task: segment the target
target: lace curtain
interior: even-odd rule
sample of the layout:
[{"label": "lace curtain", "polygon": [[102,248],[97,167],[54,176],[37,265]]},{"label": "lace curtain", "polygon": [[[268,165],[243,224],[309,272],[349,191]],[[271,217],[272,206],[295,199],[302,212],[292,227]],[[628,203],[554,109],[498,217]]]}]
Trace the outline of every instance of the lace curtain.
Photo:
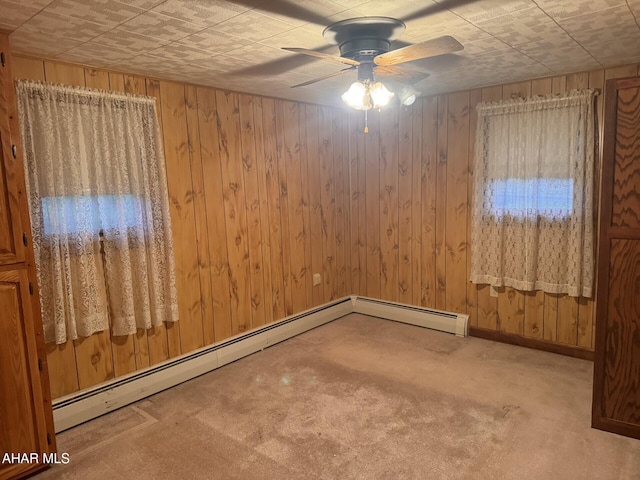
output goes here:
[{"label": "lace curtain", "polygon": [[153,98],[33,82],[19,81],[17,87],[20,123],[25,153],[25,170],[45,337],[46,342],[62,343],[111,328],[113,335],[127,335],[178,318],[175,272],[167,185],[159,126]]},{"label": "lace curtain", "polygon": [[498,286],[508,286],[526,291],[541,290],[549,293],[591,297],[594,264],[593,221],[594,129],[593,91],[587,90],[559,96],[538,97],[479,104],[474,177],[474,201],[472,215],[471,282]]}]

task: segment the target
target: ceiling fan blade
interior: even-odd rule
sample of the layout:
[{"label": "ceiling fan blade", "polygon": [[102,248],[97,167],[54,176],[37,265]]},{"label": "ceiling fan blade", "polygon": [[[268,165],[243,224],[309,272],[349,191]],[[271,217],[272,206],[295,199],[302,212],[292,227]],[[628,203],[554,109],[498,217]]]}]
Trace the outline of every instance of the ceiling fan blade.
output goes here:
[{"label": "ceiling fan blade", "polygon": [[306,49],[302,48],[289,48],[283,47],[283,50],[291,51],[292,52],[311,56],[323,59],[330,60],[349,65],[358,66],[360,62],[350,59],[324,53],[313,50]]},{"label": "ceiling fan blade", "polygon": [[390,78],[404,84],[412,85],[428,77],[429,73],[414,70],[394,65],[395,66],[379,66],[374,69],[375,76],[380,76]]},{"label": "ceiling fan blade", "polygon": [[389,66],[420,59],[458,51],[464,48],[457,40],[450,36],[444,36],[395,50],[379,55],[374,58],[374,63],[383,66]]},{"label": "ceiling fan blade", "polygon": [[422,18],[433,14],[452,9],[466,5],[478,0],[454,0],[444,1],[440,1],[416,11],[409,15],[402,18],[404,22]]},{"label": "ceiling fan blade", "polygon": [[231,0],[231,3],[244,6],[253,9],[261,10],[311,23],[322,25],[326,25],[327,21],[325,17],[297,4],[295,1],[279,0],[270,0],[266,2],[263,0]]},{"label": "ceiling fan blade", "polygon": [[[292,55],[285,57],[272,60],[262,63],[248,66],[233,70],[233,73],[252,75],[272,75],[297,69],[315,61],[311,56],[299,55]],[[323,47],[314,49],[317,52],[324,52],[324,53],[338,49],[335,45],[328,45]]]},{"label": "ceiling fan blade", "polygon": [[320,81],[340,75],[349,71],[356,70],[355,66],[351,66],[342,70],[326,75],[322,77],[318,78],[292,86],[289,88],[294,88],[301,87],[313,84]]}]

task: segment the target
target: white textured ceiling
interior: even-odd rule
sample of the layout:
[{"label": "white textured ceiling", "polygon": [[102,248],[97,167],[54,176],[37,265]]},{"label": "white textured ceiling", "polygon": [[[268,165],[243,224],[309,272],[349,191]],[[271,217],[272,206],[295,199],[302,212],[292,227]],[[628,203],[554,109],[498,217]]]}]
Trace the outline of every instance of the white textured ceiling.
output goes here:
[{"label": "white textured ceiling", "polygon": [[[462,51],[405,65],[431,73],[430,77],[416,85],[423,94],[433,94],[629,63],[640,62],[640,0],[482,0],[463,2],[453,0],[423,1],[393,0],[290,0],[291,4],[305,9],[306,16],[293,9],[284,14],[269,12],[286,1],[264,0],[261,8],[246,7],[259,2],[210,0],[0,0],[0,29],[11,32],[10,39],[15,52],[174,80],[219,87],[246,92],[333,105],[355,77],[353,72],[306,87],[292,89],[288,87],[342,69],[338,63],[298,56],[279,49],[283,47],[319,48],[328,46],[321,34],[326,25],[346,18],[380,15],[402,19],[435,2],[450,7],[436,14],[406,22],[408,28],[399,40],[414,43],[449,34],[465,45]],[[337,46],[327,52],[338,54]]]}]

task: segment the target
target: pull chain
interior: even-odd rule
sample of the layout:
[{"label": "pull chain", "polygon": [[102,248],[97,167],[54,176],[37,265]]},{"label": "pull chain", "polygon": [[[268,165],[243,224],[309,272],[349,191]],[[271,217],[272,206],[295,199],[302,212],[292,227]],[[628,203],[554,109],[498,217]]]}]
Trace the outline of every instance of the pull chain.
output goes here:
[{"label": "pull chain", "polygon": [[366,110],[364,111],[365,117],[365,122],[364,133],[367,134],[369,133],[368,124],[368,111]]}]

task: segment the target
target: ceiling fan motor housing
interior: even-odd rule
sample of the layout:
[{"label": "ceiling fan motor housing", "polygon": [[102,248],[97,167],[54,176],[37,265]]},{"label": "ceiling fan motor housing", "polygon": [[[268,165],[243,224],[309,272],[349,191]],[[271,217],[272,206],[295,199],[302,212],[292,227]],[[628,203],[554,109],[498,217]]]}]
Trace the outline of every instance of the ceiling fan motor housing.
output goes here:
[{"label": "ceiling fan motor housing", "polygon": [[365,63],[371,63],[374,57],[380,54],[388,52],[391,48],[391,41],[395,39],[405,31],[406,27],[402,21],[387,17],[364,17],[345,20],[330,25],[323,31],[323,35],[326,40],[339,46],[341,57],[350,58]]}]

